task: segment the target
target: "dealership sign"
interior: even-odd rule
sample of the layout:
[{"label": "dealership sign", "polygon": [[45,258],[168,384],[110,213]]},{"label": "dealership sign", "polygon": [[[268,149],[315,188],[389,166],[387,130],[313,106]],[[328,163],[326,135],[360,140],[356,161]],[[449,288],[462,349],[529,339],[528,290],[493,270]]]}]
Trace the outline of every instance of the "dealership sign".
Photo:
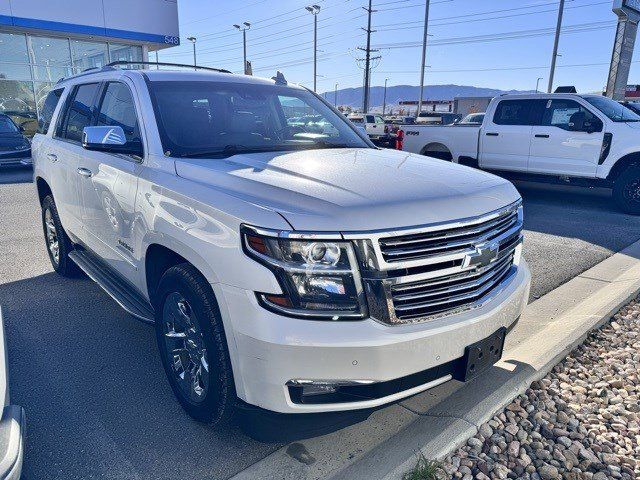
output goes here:
[{"label": "dealership sign", "polygon": [[607,84],[606,91],[606,95],[611,98],[618,100],[624,99],[634,48],[640,16],[640,0],[614,0],[612,10],[618,17],[618,21]]}]

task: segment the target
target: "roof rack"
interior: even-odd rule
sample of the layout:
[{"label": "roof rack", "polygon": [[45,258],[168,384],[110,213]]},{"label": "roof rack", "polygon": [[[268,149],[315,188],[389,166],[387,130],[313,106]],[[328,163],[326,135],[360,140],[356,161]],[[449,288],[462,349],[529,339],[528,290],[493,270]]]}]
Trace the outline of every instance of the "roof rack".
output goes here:
[{"label": "roof rack", "polygon": [[221,73],[227,73],[231,74],[232,72],[228,70],[224,69],[194,65],[174,63],[160,62],[138,61],[113,61],[104,66],[107,67],[113,67],[125,65],[137,65],[160,66],[165,66],[187,68],[200,70],[204,70],[213,71]]},{"label": "roof rack", "polygon": [[114,61],[102,67],[94,67],[88,68],[79,73],[65,77],[60,78],[56,83],[60,83],[71,78],[75,78],[86,75],[108,71],[115,70],[115,67],[125,65],[137,65],[160,66],[166,66],[186,68],[213,71],[221,73],[227,73],[232,74],[232,72],[228,70],[202,66],[184,64],[160,62],[129,61]]}]

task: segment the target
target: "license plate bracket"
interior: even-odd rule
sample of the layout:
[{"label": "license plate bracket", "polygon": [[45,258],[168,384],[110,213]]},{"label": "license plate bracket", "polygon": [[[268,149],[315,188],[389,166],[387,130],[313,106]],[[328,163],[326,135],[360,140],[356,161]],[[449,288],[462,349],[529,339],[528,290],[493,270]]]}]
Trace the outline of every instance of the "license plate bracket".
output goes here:
[{"label": "license plate bracket", "polygon": [[475,378],[500,360],[503,350],[507,329],[502,327],[490,336],[473,344],[466,347],[459,379],[465,383]]}]

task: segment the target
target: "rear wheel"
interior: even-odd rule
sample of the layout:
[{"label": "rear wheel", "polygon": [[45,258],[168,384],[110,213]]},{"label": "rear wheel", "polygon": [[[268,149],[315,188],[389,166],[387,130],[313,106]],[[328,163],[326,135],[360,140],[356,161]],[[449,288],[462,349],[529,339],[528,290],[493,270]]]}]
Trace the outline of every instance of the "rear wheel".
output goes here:
[{"label": "rear wheel", "polygon": [[221,318],[214,294],[209,283],[192,265],[186,263],[169,268],[161,278],[155,299],[155,322],[156,336],[162,362],[170,385],[176,397],[186,412],[196,420],[214,425],[225,424],[232,416],[236,398],[230,361]]},{"label": "rear wheel", "polygon": [[47,250],[52,266],[57,273],[66,277],[75,277],[79,275],[81,271],[73,261],[68,256],[73,249],[73,244],[62,227],[54,200],[52,196],[48,195],[44,199],[42,203],[42,221],[44,234]]},{"label": "rear wheel", "polygon": [[635,215],[640,215],[640,165],[631,165],[624,170],[615,181],[613,188],[613,197],[620,209],[627,213]]}]

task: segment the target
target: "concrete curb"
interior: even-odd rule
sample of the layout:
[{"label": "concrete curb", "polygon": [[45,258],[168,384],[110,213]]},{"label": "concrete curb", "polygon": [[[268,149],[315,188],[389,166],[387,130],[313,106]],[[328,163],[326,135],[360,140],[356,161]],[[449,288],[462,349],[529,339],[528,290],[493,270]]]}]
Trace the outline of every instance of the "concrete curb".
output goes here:
[{"label": "concrete curb", "polygon": [[640,291],[640,240],[545,295],[528,306],[519,323],[507,340],[502,361],[473,382],[460,386],[448,385],[448,391],[435,394],[439,403],[434,404],[433,392],[424,393],[377,412],[367,421],[327,435],[296,444],[296,451],[303,450],[313,461],[302,462],[297,455],[291,455],[291,446],[282,448],[238,474],[234,479],[264,478],[297,479],[368,479],[375,478],[398,479],[415,465],[418,450],[428,458],[441,458],[452,452],[477,432],[478,427],[527,389],[532,382],[543,377],[594,329],[607,322],[611,316]]}]

